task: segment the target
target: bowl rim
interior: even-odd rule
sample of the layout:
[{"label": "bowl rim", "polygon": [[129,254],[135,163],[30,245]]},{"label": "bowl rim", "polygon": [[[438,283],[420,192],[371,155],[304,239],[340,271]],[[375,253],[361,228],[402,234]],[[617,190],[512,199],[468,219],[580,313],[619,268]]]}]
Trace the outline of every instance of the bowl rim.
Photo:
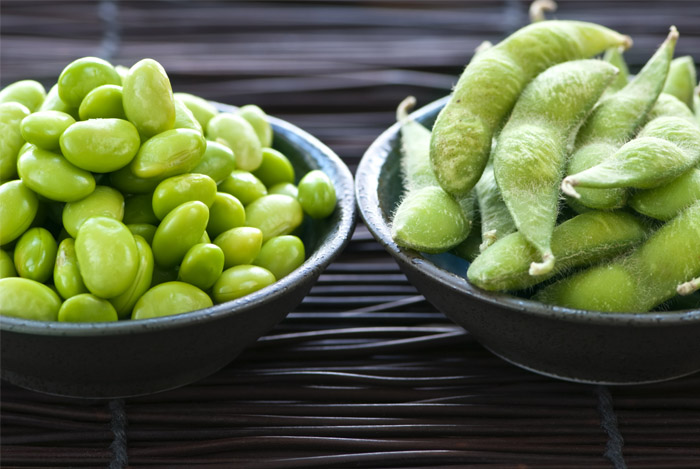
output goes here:
[{"label": "bowl rim", "polygon": [[[286,276],[272,284],[243,297],[203,309],[162,317],[135,320],[131,319],[112,322],[74,323],[32,320],[5,316],[0,316],[0,331],[49,336],[111,336],[144,333],[187,327],[192,324],[203,324],[226,316],[241,314],[258,307],[264,302],[273,301],[284,294],[309,275],[309,271],[318,269],[322,271],[342,252],[349,242],[356,223],[357,211],[354,196],[354,178],[348,167],[336,153],[318,139],[300,128],[282,119],[267,115],[268,120],[273,127],[285,131],[285,138],[293,144],[313,147],[327,158],[326,166],[333,169],[333,177],[337,196],[338,224],[331,229],[324,242],[296,269]],[[211,101],[222,112],[236,110],[236,106]]]},{"label": "bowl rim", "polygon": [[[480,289],[470,283],[465,276],[460,276],[439,267],[416,251],[399,247],[391,237],[387,221],[383,214],[378,196],[378,188],[379,176],[400,128],[399,123],[394,123],[377,137],[375,141],[369,146],[360,161],[355,176],[355,190],[360,215],[365,224],[376,240],[396,259],[402,264],[421,271],[454,290],[460,290],[471,297],[497,307],[507,307],[522,313],[543,318],[554,318],[572,322],[590,324],[595,323],[610,326],[673,326],[681,323],[700,322],[700,309],[675,310],[666,312],[630,313],[613,313],[576,309],[551,305],[501,292],[492,292]],[[410,117],[418,120],[427,114],[438,112],[450,98],[450,94],[411,112]]]}]

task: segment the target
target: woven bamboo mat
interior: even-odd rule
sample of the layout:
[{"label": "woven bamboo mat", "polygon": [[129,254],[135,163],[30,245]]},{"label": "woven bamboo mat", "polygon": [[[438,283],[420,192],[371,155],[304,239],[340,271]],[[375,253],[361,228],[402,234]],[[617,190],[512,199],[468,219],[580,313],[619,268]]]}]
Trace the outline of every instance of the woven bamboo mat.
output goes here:
[{"label": "woven bamboo mat", "polygon": [[[326,271],[298,309],[235,361],[212,376],[182,388],[145,397],[105,401],[79,400],[37,394],[3,382],[0,386],[0,464],[4,467],[71,467],[372,468],[484,467],[493,468],[700,468],[700,375],[653,385],[626,387],[591,386],[558,381],[527,372],[497,359],[427,303],[360,223],[347,251]],[[177,90],[232,104],[252,103],[311,132],[335,150],[353,171],[366,147],[393,121],[395,104],[410,93],[423,105],[447,93],[474,50],[483,40],[496,41],[527,22],[527,1],[191,1],[66,1],[2,0],[0,7],[0,83],[31,77],[51,86],[65,64],[80,56],[97,55],[128,66],[147,55],[161,61]],[[677,55],[700,53],[700,3],[689,1],[560,1],[555,17],[596,21],[633,36],[636,46],[626,55],[633,71],[638,69],[661,41],[671,23],[681,32]]]}]

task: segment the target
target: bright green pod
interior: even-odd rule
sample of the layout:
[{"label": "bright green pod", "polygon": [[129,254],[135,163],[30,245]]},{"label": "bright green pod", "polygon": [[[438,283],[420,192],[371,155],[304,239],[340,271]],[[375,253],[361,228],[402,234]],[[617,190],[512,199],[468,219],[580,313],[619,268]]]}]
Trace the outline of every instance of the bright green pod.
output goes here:
[{"label": "bright green pod", "polygon": [[208,206],[199,201],[190,201],[182,204],[169,212],[163,219],[156,231],[152,244],[153,252],[156,263],[163,267],[174,267],[180,263],[191,246],[198,243],[206,229],[209,216]]},{"label": "bright green pod", "polygon": [[164,178],[189,172],[196,167],[205,151],[207,142],[200,132],[189,129],[171,129],[163,132],[149,139],[142,144],[130,166],[134,175],[140,178]]},{"label": "bright green pod", "polygon": [[148,290],[137,302],[133,310],[131,318],[135,320],[153,318],[167,316],[184,313],[207,308],[213,305],[211,298],[204,292],[200,289],[187,283],[176,281],[172,281],[157,285]]},{"label": "bright green pod", "polygon": [[96,216],[108,217],[119,221],[123,221],[124,209],[124,198],[120,192],[108,186],[96,186],[94,191],[86,197],[77,201],[66,203],[63,208],[62,215],[62,222],[63,226],[70,236],[75,238],[82,223],[89,218]]},{"label": "bright green pod", "polygon": [[648,231],[640,219],[626,212],[613,212],[591,211],[576,216],[563,222],[555,228],[552,237],[552,251],[557,260],[555,267],[550,273],[539,276],[528,275],[530,263],[537,261],[538,252],[525,238],[521,233],[515,232],[498,240],[478,256],[470,265],[467,272],[467,277],[471,283],[485,290],[498,291],[519,290],[527,288],[554,276],[567,272],[576,267],[594,264],[622,253],[643,241]]},{"label": "bright green pod", "polygon": [[219,191],[231,194],[239,200],[245,207],[259,198],[267,195],[267,189],[263,183],[249,171],[241,170],[238,169],[231,172],[218,186]]},{"label": "bright green pod", "polygon": [[192,113],[203,129],[206,129],[210,120],[219,113],[214,105],[200,97],[188,93],[178,92],[173,95],[180,100]]},{"label": "bright green pod", "polygon": [[59,243],[53,273],[53,282],[59,295],[64,299],[88,292],[87,288],[82,279],[75,250],[75,240],[72,238],[65,238]]},{"label": "bright green pod", "polygon": [[72,62],[65,67],[57,80],[58,94],[61,100],[69,106],[78,108],[87,94],[96,87],[108,84],[121,85],[121,79],[119,75],[112,65],[105,60],[95,57],[83,57]]},{"label": "bright green pod", "polygon": [[603,60],[615,66],[619,71],[619,73],[610,85],[609,92],[617,91],[625,87],[629,81],[629,70],[623,55],[624,50],[620,47],[614,47],[606,50],[603,56]]},{"label": "bright green pod", "polygon": [[209,210],[209,220],[207,226],[207,232],[211,238],[215,238],[220,234],[232,228],[243,226],[245,223],[245,209],[243,205],[237,198],[230,194],[223,192],[216,192],[214,200]]},{"label": "bright green pod", "polygon": [[280,183],[293,183],[295,180],[295,172],[291,163],[287,157],[279,151],[272,148],[264,147],[262,150],[262,161],[259,167],[255,170],[251,172],[268,188]]},{"label": "bright green pod", "polygon": [[21,132],[21,123],[30,113],[27,107],[19,103],[13,102],[9,102],[0,104],[0,182],[11,180],[17,178],[17,161],[20,150],[25,143],[24,139]]},{"label": "bright green pod", "polygon": [[109,178],[110,184],[124,194],[147,194],[150,196],[155,188],[164,177],[141,178],[135,175],[132,171],[130,165],[125,166],[125,167],[113,172],[109,173]]},{"label": "bright green pod", "polygon": [[49,321],[56,321],[61,304],[61,300],[58,296],[50,287],[30,279],[14,277],[0,279],[0,315],[30,320]]},{"label": "bright green pod", "polygon": [[48,150],[55,150],[59,148],[59,139],[66,129],[76,122],[74,118],[66,113],[58,111],[39,111],[30,115],[23,119],[20,128],[24,140],[40,148]]},{"label": "bright green pod", "polygon": [[18,275],[16,270],[14,264],[13,256],[4,250],[0,248],[0,278],[17,277]]},{"label": "bright green pod", "polygon": [[257,228],[261,230],[263,234],[263,243],[271,238],[276,236],[289,234],[301,224],[303,220],[303,211],[299,202],[295,199],[288,196],[275,194],[273,195],[267,195],[257,199],[246,207],[246,218],[245,225]]},{"label": "bright green pod", "polygon": [[44,228],[38,227],[28,229],[19,239],[14,250],[14,261],[16,270],[19,276],[40,282],[45,283],[51,278],[56,260],[57,248],[57,243],[52,234]]},{"label": "bright green pod", "polygon": [[134,280],[138,270],[138,251],[134,237],[126,226],[119,221],[106,217],[91,217],[81,225],[75,240],[75,249],[82,278],[90,293],[105,299],[112,298],[125,292]]},{"label": "bright green pod", "polygon": [[63,112],[72,116],[75,120],[79,120],[79,112],[77,107],[70,106],[63,101],[58,94],[58,85],[54,84],[49,90],[41,106],[37,111],[45,111],[50,110]]},{"label": "bright green pod", "polygon": [[689,108],[694,112],[694,102],[693,97],[695,89],[697,85],[697,76],[693,57],[687,55],[673,59],[663,91],[668,94],[675,96]]},{"label": "bright green pod", "polygon": [[475,187],[475,193],[478,206],[480,221],[480,233],[481,237],[480,250],[485,249],[499,239],[507,235],[516,231],[516,227],[508,208],[503,200],[500,190],[496,182],[492,163],[487,165],[481,177]]},{"label": "bright green pod", "polygon": [[235,157],[232,150],[224,145],[207,139],[206,144],[206,149],[200,161],[192,171],[194,173],[206,174],[210,177],[218,184],[225,180],[235,168]]},{"label": "bright green pod", "polygon": [[659,117],[668,116],[683,118],[691,122],[696,123],[695,117],[688,107],[677,98],[675,96],[662,92],[654,105],[647,115],[645,122],[645,124]]},{"label": "bright green pod", "polygon": [[127,120],[123,105],[123,93],[121,85],[109,84],[96,87],[87,94],[82,101],[78,109],[80,120],[84,120],[102,118],[113,118]]},{"label": "bright green pod", "polygon": [[208,207],[212,206],[217,190],[217,186],[214,180],[206,175],[195,173],[189,173],[171,177],[161,181],[153,192],[152,201],[153,212],[159,220],[164,218],[171,210],[185,202],[197,200],[203,203]]},{"label": "bright green pod", "polygon": [[224,255],[224,268],[229,268],[236,265],[247,264],[251,264],[258,255],[261,249],[263,242],[263,233],[259,228],[245,226],[233,228],[222,233],[215,238],[214,244],[220,248]]},{"label": "bright green pod", "polygon": [[178,272],[178,280],[191,284],[203,290],[207,290],[212,287],[223,271],[225,259],[224,253],[220,247],[214,244],[208,243],[201,243],[193,246],[188,250],[182,262]]},{"label": "bright green pod", "polygon": [[134,158],[139,150],[141,144],[139,134],[133,124],[126,120],[109,118],[110,119],[91,119],[74,123],[64,131],[60,138],[60,146],[62,153],[66,159],[79,168],[98,173],[105,173],[115,171],[128,165]]},{"label": "bright green pod", "polygon": [[18,174],[26,186],[38,194],[54,201],[67,202],[83,199],[95,189],[95,179],[90,172],[73,165],[61,155],[47,150],[43,150],[33,146],[21,154],[18,159]]},{"label": "bright green pod", "polygon": [[[488,160],[494,133],[510,113],[524,88],[537,75],[558,63],[592,57],[612,47],[622,46],[627,47],[631,44],[630,38],[598,25],[584,22],[551,20],[531,24],[517,31],[496,45],[476,55],[467,66],[456,85],[449,101],[439,114],[433,128],[430,151],[430,159],[441,186],[450,193],[456,195],[467,195],[479,179]],[[565,106],[557,106],[562,111]]]},{"label": "bright green pod", "polygon": [[636,191],[629,199],[629,206],[641,214],[660,220],[667,221],[679,214],[680,212],[700,199],[700,168],[695,167],[689,170],[667,184],[656,188]]},{"label": "bright green pod", "polygon": [[277,280],[281,279],[302,265],[305,260],[305,248],[301,239],[293,235],[285,235],[272,238],[265,242],[256,258],[253,260],[252,264],[263,267],[272,273]]},{"label": "bright green pod", "polygon": [[21,236],[31,225],[38,211],[39,202],[36,194],[32,191],[20,180],[13,180],[0,185],[0,246],[8,244]]},{"label": "bright green pod", "polygon": [[123,106],[127,117],[136,127],[144,140],[173,128],[175,121],[175,104],[170,81],[163,67],[156,61],[152,59],[143,59],[132,66],[122,82],[123,100]]},{"label": "bright green pod", "polygon": [[292,183],[281,183],[271,186],[268,190],[268,194],[278,194],[287,195],[294,198],[298,198],[298,190],[297,186]]},{"label": "bright green pod", "polygon": [[238,114],[251,124],[260,142],[262,147],[272,147],[273,131],[266,114],[259,106],[253,104],[249,104],[239,107]]},{"label": "bright green pod", "polygon": [[336,203],[336,193],[332,182],[326,174],[319,170],[312,170],[305,175],[299,182],[297,187],[298,191],[297,199],[301,205],[304,212],[312,218],[317,219],[325,218],[331,215],[335,209]]},{"label": "bright green pod", "polygon": [[10,84],[0,91],[0,104],[8,102],[17,102],[27,107],[31,113],[38,110],[42,104],[46,96],[46,91],[42,84],[34,80],[22,80]]},{"label": "bright green pod", "polygon": [[142,237],[149,245],[153,243],[152,242],[158,226],[146,223],[134,223],[130,224],[126,224],[127,228],[131,231],[133,235],[137,235]]},{"label": "bright green pod", "polygon": [[206,133],[207,139],[216,141],[225,145],[232,149],[236,160],[236,167],[242,170],[248,171],[252,171],[258,168],[262,161],[262,146],[253,127],[249,122],[239,115],[230,113],[220,113],[213,117],[209,122],[206,128]]},{"label": "bright green pod", "polygon": [[263,267],[251,265],[238,265],[225,270],[213,286],[212,291],[212,295],[214,302],[218,304],[237,299],[259,290],[276,282],[275,276],[269,271]]},{"label": "bright green pod", "polygon": [[91,323],[96,322],[110,322],[118,320],[117,312],[110,302],[88,293],[84,293],[72,297],[63,302],[59,310],[57,318],[59,322],[72,322],[76,323],[87,322]]},{"label": "bright green pod", "polygon": [[154,257],[150,246],[147,240],[138,235],[134,235],[134,239],[138,250],[138,270],[135,277],[130,285],[125,292],[115,297],[108,299],[115,309],[118,317],[124,319],[131,316],[133,308],[138,300],[150,287],[153,279],[154,265]]},{"label": "bright green pod", "polygon": [[201,125],[186,105],[181,100],[174,96],[175,114],[175,120],[172,128],[185,128],[197,131],[203,134],[203,129]]},{"label": "bright green pod", "polygon": [[146,224],[157,225],[160,221],[153,211],[153,194],[135,194],[126,198],[124,204],[124,215],[122,221],[126,224]]}]

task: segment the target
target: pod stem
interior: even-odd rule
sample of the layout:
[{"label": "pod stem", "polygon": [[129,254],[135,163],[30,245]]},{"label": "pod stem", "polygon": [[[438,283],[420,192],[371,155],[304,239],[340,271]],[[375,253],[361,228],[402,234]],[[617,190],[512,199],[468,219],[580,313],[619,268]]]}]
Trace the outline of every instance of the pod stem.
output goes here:
[{"label": "pod stem", "polygon": [[545,16],[545,12],[553,12],[557,10],[557,5],[555,1],[551,0],[536,0],[532,2],[529,8],[529,18],[532,23],[538,22],[546,19]]},{"label": "pod stem", "polygon": [[479,246],[479,251],[482,252],[494,243],[497,239],[497,230],[493,229],[495,230],[490,230],[482,234],[483,242]]},{"label": "pod stem", "polygon": [[569,196],[577,199],[581,199],[581,195],[573,188],[579,184],[579,181],[571,176],[566,176],[563,180],[561,184],[561,189],[563,193]]},{"label": "pod stem", "polygon": [[532,276],[544,275],[549,273],[553,270],[555,263],[555,257],[550,251],[542,255],[542,262],[538,263],[534,262],[530,264],[529,274]]},{"label": "pod stem", "polygon": [[700,289],[700,276],[682,284],[678,285],[677,289],[677,293],[684,296],[689,295]]},{"label": "pod stem", "polygon": [[402,100],[398,106],[396,112],[396,118],[400,123],[404,123],[408,118],[410,110],[414,108],[417,102],[415,96],[408,96]]}]

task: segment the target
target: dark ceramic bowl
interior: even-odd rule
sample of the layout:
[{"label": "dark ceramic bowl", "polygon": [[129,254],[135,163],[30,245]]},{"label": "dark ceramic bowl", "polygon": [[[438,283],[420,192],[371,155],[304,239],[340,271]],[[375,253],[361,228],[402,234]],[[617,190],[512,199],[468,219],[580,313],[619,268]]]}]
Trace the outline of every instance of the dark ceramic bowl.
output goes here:
[{"label": "dark ceramic bowl", "polygon": [[[337,191],[338,204],[334,213],[328,219],[311,221],[307,216],[300,233],[306,247],[307,259],[299,268],[274,284],[242,298],[201,310],[162,318],[97,324],[42,322],[0,317],[1,378],[22,387],[47,393],[71,396],[105,398],[141,395],[169,389],[193,382],[219,370],[280,321],[301,302],[321,273],[338,255],[348,243],[355,224],[356,214],[352,175],[343,162],[328,148],[309,134],[282,120],[270,118],[275,133],[274,146],[292,161],[298,176],[312,169],[321,169],[330,177]],[[231,110],[228,106],[220,105],[221,110]]]},{"label": "dark ceramic bowl", "polygon": [[[398,247],[391,238],[389,226],[390,216],[396,208],[403,190],[400,172],[398,125],[393,125],[372,144],[363,157],[356,173],[356,196],[362,217],[373,235],[394,258],[411,283],[440,311],[453,321],[467,330],[483,345],[495,354],[520,367],[542,374],[570,381],[613,384],[631,384],[667,380],[700,371],[700,309],[641,314],[614,314],[555,307],[508,294],[483,291],[470,284],[464,277],[469,263],[450,254],[426,255]],[[447,101],[446,97],[417,111],[411,117],[431,127],[437,114]]]}]

